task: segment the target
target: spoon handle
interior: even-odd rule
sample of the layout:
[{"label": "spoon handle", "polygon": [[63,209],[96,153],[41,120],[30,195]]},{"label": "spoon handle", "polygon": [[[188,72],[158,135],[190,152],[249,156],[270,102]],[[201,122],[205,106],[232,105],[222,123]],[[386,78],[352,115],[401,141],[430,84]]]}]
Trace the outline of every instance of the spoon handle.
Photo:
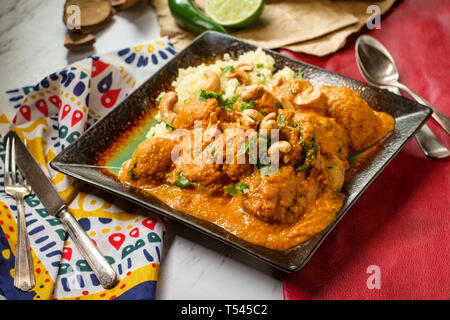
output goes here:
[{"label": "spoon handle", "polygon": [[428,126],[425,124],[417,131],[415,136],[417,140],[419,145],[426,156],[430,158],[440,159],[450,156],[450,151],[446,147],[442,145]]},{"label": "spoon handle", "polygon": [[[450,156],[450,152],[437,138],[428,126],[425,124],[420,128],[418,129],[415,135],[417,141],[420,147],[426,156],[430,158],[439,159],[445,158]],[[402,95],[401,94],[398,88],[390,86],[384,88],[398,95]]]},{"label": "spoon handle", "polygon": [[406,86],[399,82],[396,82],[394,85],[401,89],[405,91],[411,96],[418,102],[431,108],[433,111],[432,117],[436,120],[447,133],[450,134],[450,120],[448,117],[435,107],[429,102],[422,97]]}]

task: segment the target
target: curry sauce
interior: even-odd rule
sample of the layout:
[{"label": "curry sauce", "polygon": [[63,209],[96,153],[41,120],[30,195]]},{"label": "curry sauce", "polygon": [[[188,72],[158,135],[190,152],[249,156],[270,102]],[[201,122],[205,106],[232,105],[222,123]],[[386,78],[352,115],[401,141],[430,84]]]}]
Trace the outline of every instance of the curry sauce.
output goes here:
[{"label": "curry sauce", "polygon": [[[271,88],[241,84],[235,92],[233,97],[225,99],[216,83],[213,91],[203,90],[183,102],[180,110],[175,111],[173,107],[177,102],[177,92],[170,92],[163,95],[159,103],[162,132],[154,131],[136,149],[129,160],[122,165],[119,175],[121,181],[147,191],[172,207],[216,224],[233,234],[249,242],[276,250],[285,250],[300,244],[326,228],[333,220],[343,205],[345,197],[341,191],[349,167],[348,154],[373,146],[394,129],[395,121],[390,115],[372,110],[357,92],[345,87],[330,86],[316,87],[304,80],[280,78],[273,82]],[[249,72],[253,66],[246,65],[244,72]],[[209,69],[208,78],[214,78]]]},{"label": "curry sauce", "polygon": [[172,207],[218,225],[235,235],[249,242],[276,250],[286,250],[303,242],[323,230],[330,224],[341,207],[345,198],[343,194],[322,193],[316,200],[305,208],[304,213],[295,223],[289,225],[268,223],[244,211],[240,205],[242,195],[235,197],[213,195],[193,189],[184,189],[168,184],[160,185],[139,185],[139,187],[150,193]]}]

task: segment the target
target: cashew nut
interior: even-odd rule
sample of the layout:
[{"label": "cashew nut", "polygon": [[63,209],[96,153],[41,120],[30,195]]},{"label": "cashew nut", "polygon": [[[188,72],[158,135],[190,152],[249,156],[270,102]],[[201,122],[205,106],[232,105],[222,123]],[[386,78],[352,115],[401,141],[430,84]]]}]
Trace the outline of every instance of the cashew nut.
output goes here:
[{"label": "cashew nut", "polygon": [[245,71],[249,71],[247,72],[253,71],[254,67],[252,63],[250,62],[238,62],[240,63],[236,64],[235,69],[239,69]]},{"label": "cashew nut", "polygon": [[281,77],[275,79],[272,84],[272,87],[277,87],[283,85],[285,82],[285,78],[283,76],[279,76]]},{"label": "cashew nut", "polygon": [[238,114],[239,119],[243,125],[248,127],[253,128],[257,126],[257,122],[252,118],[249,116],[245,114],[240,112],[236,112],[237,116]]},{"label": "cashew nut", "polygon": [[277,116],[275,112],[271,112],[273,113],[270,113],[264,117],[260,124],[260,130],[262,129],[267,130],[267,133],[269,133],[271,129],[277,129],[278,127],[276,120],[276,118]]},{"label": "cashew nut", "polygon": [[268,150],[268,154],[272,162],[278,162],[278,158],[275,158],[283,154],[283,160],[285,163],[289,161],[289,153],[292,149],[292,145],[287,141],[277,141],[270,146]]},{"label": "cashew nut", "polygon": [[323,95],[320,89],[316,87],[311,86],[306,88],[306,89],[296,96],[294,103],[298,106],[314,108],[322,109],[325,104],[325,100]]},{"label": "cashew nut", "polygon": [[167,123],[172,124],[174,121],[177,115],[174,111],[173,113],[173,108],[177,102],[178,101],[178,97],[176,93],[172,91],[165,93],[160,102],[159,109],[160,107],[160,112],[161,120]]},{"label": "cashew nut", "polygon": [[203,73],[206,78],[208,82],[204,87],[203,89],[207,91],[214,92],[219,92],[220,90],[221,85],[220,83],[220,79],[216,72],[208,69],[203,72]]},{"label": "cashew nut", "polygon": [[262,86],[251,86],[253,87],[248,87],[246,88],[242,87],[238,87],[237,91],[236,89],[236,94],[241,95],[242,98],[246,100],[255,100],[259,99],[263,96],[265,92],[265,88]]},{"label": "cashew nut", "polygon": [[248,75],[244,70],[240,69],[235,69],[235,70],[227,72],[226,76],[228,77],[226,78],[236,78],[240,83],[244,85],[248,85],[250,83],[250,79]]},{"label": "cashew nut", "polygon": [[262,121],[264,117],[263,116],[261,113],[254,109],[245,109],[242,113],[247,116],[251,118],[256,121]]}]

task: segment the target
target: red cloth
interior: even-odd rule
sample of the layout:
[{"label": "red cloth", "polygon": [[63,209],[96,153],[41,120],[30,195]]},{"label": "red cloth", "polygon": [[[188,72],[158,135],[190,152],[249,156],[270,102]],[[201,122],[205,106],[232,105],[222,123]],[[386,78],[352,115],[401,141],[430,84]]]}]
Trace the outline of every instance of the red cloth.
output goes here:
[{"label": "red cloth", "polygon": [[[305,267],[297,273],[283,276],[284,299],[449,299],[450,292],[450,159],[436,160],[427,159],[413,138],[373,183],[331,233]],[[393,55],[401,74],[401,81],[424,97],[446,114],[450,116],[450,0],[411,0],[398,3],[381,19],[381,30],[364,30],[359,34],[366,33],[380,40]],[[349,39],[345,48],[334,54],[324,58],[313,57],[282,50],[284,54],[358,80],[363,81],[355,62],[354,45],[358,34]],[[380,267],[381,289],[369,290],[366,283],[370,275],[366,270],[371,264]],[[427,123],[444,145],[450,148],[450,138],[433,119]]]}]

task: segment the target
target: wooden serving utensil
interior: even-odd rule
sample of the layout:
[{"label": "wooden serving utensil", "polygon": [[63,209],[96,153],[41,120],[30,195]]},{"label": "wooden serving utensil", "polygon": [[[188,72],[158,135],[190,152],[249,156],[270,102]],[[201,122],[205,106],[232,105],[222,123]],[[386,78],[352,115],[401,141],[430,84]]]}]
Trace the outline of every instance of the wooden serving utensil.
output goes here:
[{"label": "wooden serving utensil", "polygon": [[89,33],[87,34],[75,32],[68,32],[65,39],[64,44],[64,46],[70,50],[75,50],[73,51],[86,49],[90,47],[95,43],[95,36]]},{"label": "wooden serving utensil", "polygon": [[79,7],[80,11],[80,28],[93,26],[101,23],[105,20],[109,18],[111,14],[112,7],[110,2],[105,0],[66,0],[64,7],[63,21],[66,25],[68,19],[67,12],[68,7],[73,5]]},{"label": "wooden serving utensil", "polygon": [[118,10],[124,10],[129,8],[133,6],[138,3],[139,0],[112,0],[111,2],[110,0],[111,5]]},{"label": "wooden serving utensil", "polygon": [[[117,12],[119,10],[125,10],[137,4],[139,0],[66,0],[64,7],[63,20],[64,23],[69,30],[64,42],[65,47],[71,50],[80,50],[85,49],[91,46],[95,43],[95,39],[94,32],[104,29],[113,21],[113,17]],[[68,23],[71,16],[67,9],[71,6],[77,6],[80,11],[79,28],[69,29]]]}]

